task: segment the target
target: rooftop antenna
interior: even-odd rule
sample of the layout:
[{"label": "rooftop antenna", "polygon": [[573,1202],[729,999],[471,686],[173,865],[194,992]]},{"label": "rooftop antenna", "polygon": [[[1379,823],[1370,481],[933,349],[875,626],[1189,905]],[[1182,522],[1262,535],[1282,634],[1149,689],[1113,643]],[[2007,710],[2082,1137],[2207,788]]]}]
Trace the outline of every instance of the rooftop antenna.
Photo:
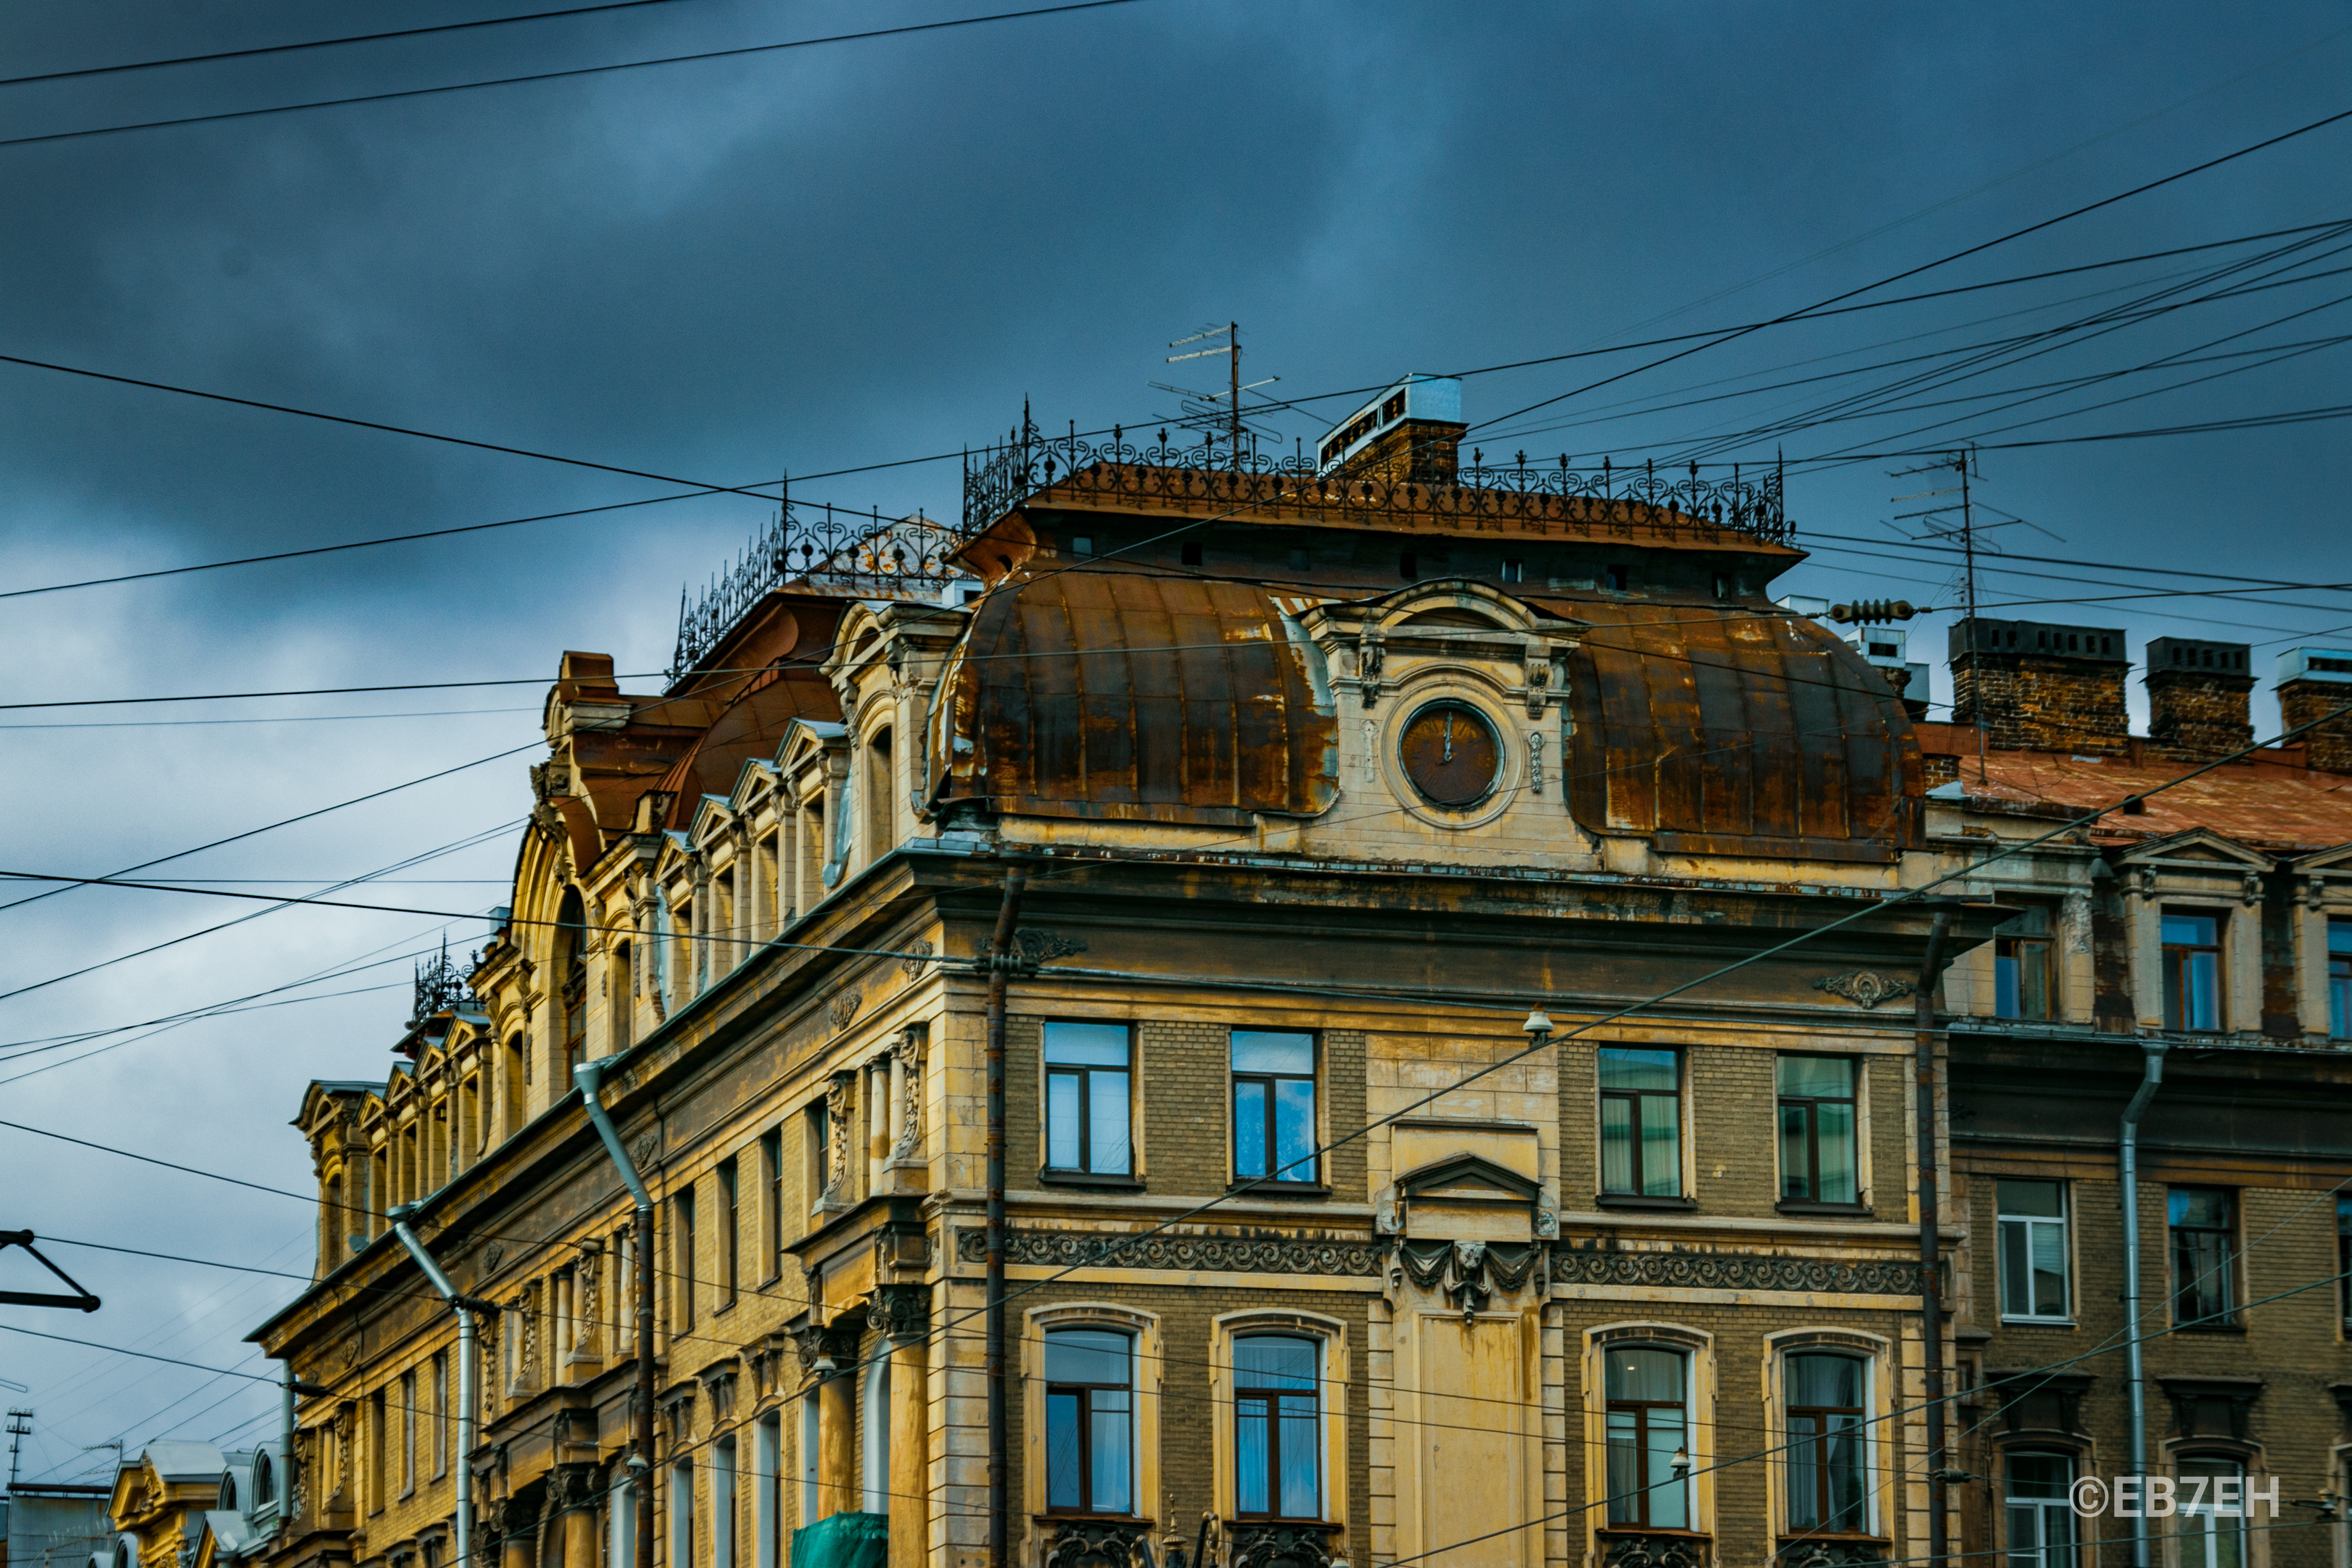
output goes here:
[{"label": "rooftop antenna", "polygon": [[1232,446],[1231,458],[1235,467],[1239,467],[1243,423],[1240,401],[1239,360],[1238,322],[1230,322],[1223,327],[1208,326],[1184,338],[1170,341],[1168,347],[1180,347],[1218,335],[1225,335],[1229,340],[1224,346],[1213,346],[1185,354],[1167,357],[1164,362],[1172,363],[1223,353],[1229,358],[1229,437]]},{"label": "rooftop antenna", "polygon": [[[1890,478],[1951,470],[1958,484],[1891,498],[1895,502],[1958,495],[1957,507],[1948,502],[1911,513],[1898,514],[1897,518],[1926,518],[1928,537],[1958,539],[1962,549],[1965,616],[1971,638],[1976,635],[1974,623],[1978,618],[1977,533],[1973,520],[1971,480],[1982,477],[1977,465],[1977,448],[1973,443],[1966,448],[1943,454],[1933,461],[1912,469],[1890,472]],[[1980,685],[1973,716],[1979,735],[1979,781],[1987,777],[1987,731]],[[1948,521],[1948,514],[1957,509],[1960,515],[1957,528]]]},{"label": "rooftop antenna", "polygon": [[13,1494],[16,1488],[19,1468],[19,1458],[22,1437],[30,1434],[34,1410],[23,1407],[12,1407],[7,1411],[8,1422],[6,1429],[11,1437],[9,1490]]}]

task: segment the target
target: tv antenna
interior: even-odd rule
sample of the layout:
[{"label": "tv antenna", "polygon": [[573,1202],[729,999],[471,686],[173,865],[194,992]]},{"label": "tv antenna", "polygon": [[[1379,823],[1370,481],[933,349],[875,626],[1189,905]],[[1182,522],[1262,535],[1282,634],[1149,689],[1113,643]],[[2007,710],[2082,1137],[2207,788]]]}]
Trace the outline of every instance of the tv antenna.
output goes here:
[{"label": "tv antenna", "polygon": [[6,1430],[11,1437],[9,1490],[13,1495],[16,1486],[19,1470],[19,1458],[22,1438],[30,1433],[35,1411],[23,1407],[12,1407],[7,1410],[8,1423]]},{"label": "tv antenna", "polygon": [[1269,377],[1245,385],[1240,382],[1238,322],[1230,322],[1223,326],[1210,325],[1168,344],[1173,349],[1223,335],[1227,342],[1166,358],[1169,364],[1223,354],[1229,360],[1229,387],[1224,392],[1204,392],[1156,382],[1149,383],[1156,389],[1185,397],[1183,425],[1201,428],[1213,448],[1217,424],[1225,425],[1234,466],[1239,465],[1244,431],[1254,436],[1264,434],[1244,421],[1241,393],[1277,382],[1280,377]]}]

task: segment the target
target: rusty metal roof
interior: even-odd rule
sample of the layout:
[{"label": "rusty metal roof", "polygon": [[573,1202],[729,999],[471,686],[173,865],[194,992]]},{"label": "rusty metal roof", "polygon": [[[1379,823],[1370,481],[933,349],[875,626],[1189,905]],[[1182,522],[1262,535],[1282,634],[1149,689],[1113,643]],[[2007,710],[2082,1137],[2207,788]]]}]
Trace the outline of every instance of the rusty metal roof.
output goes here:
[{"label": "rusty metal roof", "polygon": [[1923,843],[1921,753],[1899,699],[1858,653],[1807,618],[1740,607],[1530,597],[1528,603],[1590,626],[1572,662],[1570,808],[1580,825],[1600,833],[1648,836],[1660,852],[1884,862]]},{"label": "rusty metal roof", "polygon": [[1249,825],[1252,812],[1317,814],[1336,799],[1336,716],[1318,705],[1303,651],[1290,640],[1280,608],[1265,590],[1246,584],[1090,568],[1059,572],[995,591],[981,603],[945,686],[931,749],[931,791],[936,801],[982,800],[1000,810],[1040,816]]}]

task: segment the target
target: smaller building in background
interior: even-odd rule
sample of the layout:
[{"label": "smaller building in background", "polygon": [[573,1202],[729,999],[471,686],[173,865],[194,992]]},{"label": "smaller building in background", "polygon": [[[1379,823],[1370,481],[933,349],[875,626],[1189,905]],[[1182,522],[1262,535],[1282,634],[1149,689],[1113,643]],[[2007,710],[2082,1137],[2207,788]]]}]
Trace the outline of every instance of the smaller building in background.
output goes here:
[{"label": "smaller building in background", "polygon": [[0,1568],[84,1568],[108,1549],[110,1528],[107,1508],[110,1489],[102,1485],[16,1482],[0,1500],[0,1517],[5,1517],[5,1558],[0,1558]]}]

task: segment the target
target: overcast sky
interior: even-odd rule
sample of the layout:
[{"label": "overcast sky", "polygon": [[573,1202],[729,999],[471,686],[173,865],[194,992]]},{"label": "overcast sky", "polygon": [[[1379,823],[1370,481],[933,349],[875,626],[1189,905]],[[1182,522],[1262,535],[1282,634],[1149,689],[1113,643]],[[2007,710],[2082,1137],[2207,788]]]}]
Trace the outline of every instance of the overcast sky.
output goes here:
[{"label": "overcast sky", "polygon": [[[1295,398],[1783,315],[2352,107],[2341,5],[1430,5],[1152,0],[1109,9],[517,86],[0,148],[0,352],[730,486],[952,452],[1003,433],[1029,398],[1045,424],[1155,426],[1174,413],[1165,342],[1212,320],[1242,322],[1246,377]],[[1948,571],[1891,531],[1901,460],[1814,462],[1844,455],[2148,430],[2341,403],[2346,318],[2325,231],[1765,330],[1511,421],[1502,416],[1670,352],[1622,353],[1470,378],[1464,404],[1488,454],[1793,461],[1789,505],[1818,552],[1784,591],[1949,604]],[[772,505],[730,496],[310,559],[0,601],[5,702],[551,676],[563,649],[600,650],[641,674],[667,664],[680,591],[730,559]],[[478,920],[266,909],[247,923],[0,1001],[1,1118],[297,1192],[312,1178],[292,1117],[310,1078],[382,1078],[408,1007],[409,954]],[[635,499],[675,487],[0,364],[0,591]],[[103,874],[533,742],[541,687],[527,685],[304,699],[5,712],[3,731],[5,869]],[[1987,449],[1980,488],[2006,549],[2075,561],[2325,582],[2345,572],[2344,425]],[[0,87],[0,139],[594,65],[982,14],[986,4],[676,0],[607,14],[167,69]],[[480,838],[344,896],[463,914],[500,903],[528,792],[525,752],[155,870],[246,891],[310,890]],[[314,1210],[304,1204],[0,1128],[0,1228],[309,1273]],[[2350,120],[1878,291],[1871,300],[2352,218]],[[25,0],[0,10],[0,74],[26,75],[500,14],[479,4]],[[263,1386],[1,1333],[0,1371],[38,1413],[26,1474],[83,1479],[110,1440],[266,1436],[275,1403]],[[93,1316],[0,1307],[0,1322],[263,1373],[243,1339],[295,1282],[58,1246],[53,1255],[107,1301]],[[82,889],[0,914],[0,990],[10,991],[257,912],[220,898]],[[2352,595],[2315,589],[2014,610],[2081,625],[2250,642],[2265,673],[2280,648],[2352,636]],[[1779,386],[2052,328],[2121,306],[2133,316],[1864,419],[1820,423],[1828,402],[1948,360]],[[954,517],[953,461],[797,483],[802,497]],[[1983,582],[1987,602],[2222,585],[2047,563]],[[17,1055],[51,1037],[134,1023],[390,958],[285,995],[361,992]],[[1329,398],[1271,418],[1285,448],[1351,409]],[[2158,289],[2283,285],[2143,318]],[[1917,623],[1940,699],[1944,617]],[[2172,354],[2196,363],[2069,386]]]}]

